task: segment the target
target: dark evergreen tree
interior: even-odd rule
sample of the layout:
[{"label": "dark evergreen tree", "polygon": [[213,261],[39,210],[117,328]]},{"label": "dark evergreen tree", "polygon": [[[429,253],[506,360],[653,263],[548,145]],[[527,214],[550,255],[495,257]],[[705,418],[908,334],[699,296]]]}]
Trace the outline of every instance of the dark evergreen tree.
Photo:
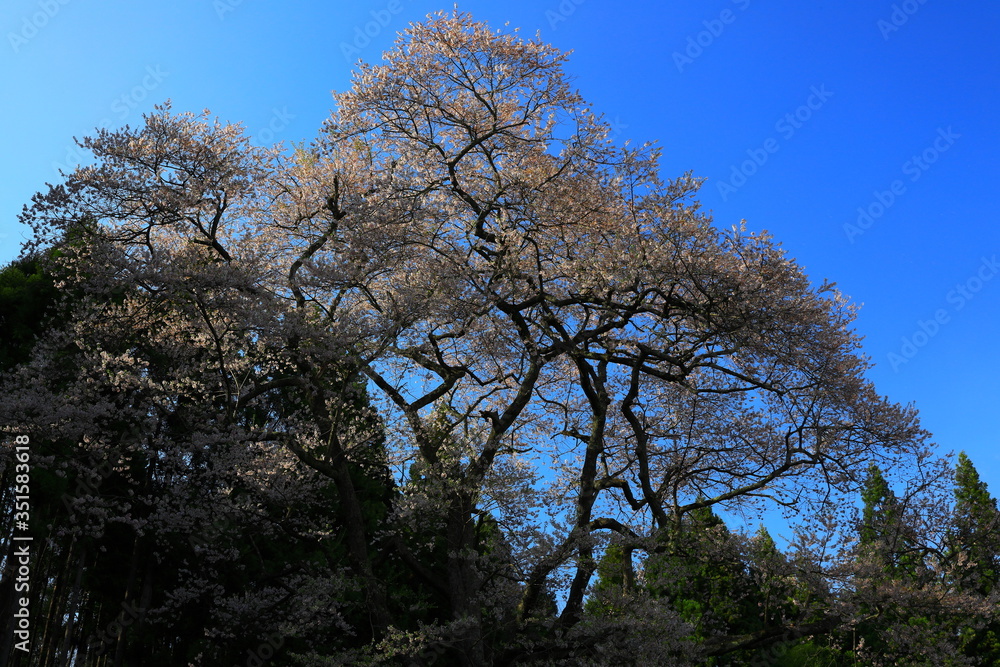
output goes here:
[{"label": "dark evergreen tree", "polygon": [[654,595],[667,598],[684,620],[694,625],[696,637],[702,640],[712,636],[749,634],[761,629],[764,623],[757,605],[759,593],[747,564],[731,544],[731,534],[721,518],[707,506],[694,511],[675,528],[662,531],[660,548],[647,560],[645,571],[649,588]]},{"label": "dark evergreen tree", "polygon": [[[948,536],[948,562],[954,568],[950,583],[960,590],[988,598],[1000,592],[1000,515],[996,499],[992,497],[968,456],[963,451],[959,455],[955,475],[955,502],[954,515]],[[1000,664],[1000,613],[991,618],[978,620],[961,628],[961,647],[963,654],[979,660],[980,664]]]},{"label": "dark evergreen tree", "polygon": [[869,469],[862,495],[863,506],[861,523],[859,527],[859,541],[861,556],[879,567],[886,576],[893,578],[912,578],[921,561],[920,555],[915,548],[915,541],[905,519],[904,508],[878,467],[873,464]]},{"label": "dark evergreen tree", "polygon": [[0,372],[27,360],[35,341],[44,330],[58,293],[51,276],[44,272],[37,257],[28,256],[15,260],[0,271]]}]

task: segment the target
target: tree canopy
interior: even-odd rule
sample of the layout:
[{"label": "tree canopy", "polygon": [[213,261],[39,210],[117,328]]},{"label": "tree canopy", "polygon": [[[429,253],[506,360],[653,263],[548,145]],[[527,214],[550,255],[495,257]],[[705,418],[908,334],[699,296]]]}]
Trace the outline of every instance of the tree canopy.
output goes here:
[{"label": "tree canopy", "polygon": [[[917,512],[906,538],[920,582],[864,581],[880,597],[945,581],[947,558],[929,578],[923,574],[942,545],[948,465],[936,456],[915,411],[878,395],[852,326],[856,310],[832,283],[816,286],[767,234],[716,226],[695,199],[701,181],[689,174],[662,180],[655,146],[616,146],[607,123],[570,86],[559,50],[453,13],[410,26],[380,64],[362,64],[316,141],[290,152],[253,146],[241,127],[162,105],[137,128],[103,129],[80,143],[96,158],[35,198],[21,218],[36,231],[31,247],[66,297],[67,319],[49,329],[2,379],[7,396],[0,419],[9,433],[29,433],[38,450],[34,465],[65,485],[89,479],[47,526],[52,561],[41,577],[66,640],[46,650],[96,665],[113,645],[115,664],[223,663],[267,651],[276,664],[698,664],[705,660],[748,660],[813,635],[835,638],[807,650],[850,650],[835,635],[877,612],[850,591],[868,571],[875,530]],[[801,528],[787,557],[773,543],[725,530],[715,512],[751,514],[780,507]],[[962,596],[941,596],[941,612],[978,618],[987,590],[972,587]],[[122,612],[121,602],[142,609],[115,637],[88,644],[80,628],[104,628]],[[894,471],[909,505],[897,512],[895,496],[863,474],[873,466]],[[981,538],[962,519],[954,543],[981,558]],[[959,514],[979,520],[984,502],[970,481]],[[865,505],[860,544],[854,539],[862,491]],[[115,534],[116,554],[98,557]],[[129,576],[112,582],[112,562]]]}]

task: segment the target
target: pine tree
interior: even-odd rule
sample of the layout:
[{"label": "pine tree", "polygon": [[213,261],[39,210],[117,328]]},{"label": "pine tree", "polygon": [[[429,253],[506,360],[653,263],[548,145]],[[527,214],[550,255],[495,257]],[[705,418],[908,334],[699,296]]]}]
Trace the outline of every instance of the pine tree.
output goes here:
[{"label": "pine tree", "polygon": [[948,617],[940,605],[944,592],[935,580],[932,568],[928,567],[926,550],[919,542],[906,514],[905,502],[897,497],[879,467],[871,464],[861,494],[863,504],[858,543],[859,574],[855,579],[855,593],[861,613],[855,630],[842,639],[845,644],[852,645],[855,658],[866,662],[899,660],[901,656],[922,652],[936,646],[941,653],[933,657],[907,658],[910,664],[938,665],[949,664],[955,650]]},{"label": "pine tree", "polygon": [[871,464],[862,494],[863,507],[861,524],[859,528],[860,548],[863,557],[869,559],[891,578],[904,578],[914,576],[921,559],[915,550],[912,531],[906,524],[903,506],[876,465]]},{"label": "pine tree", "polygon": [[590,596],[585,606],[586,614],[598,616],[613,616],[621,614],[624,610],[622,602],[634,586],[634,576],[631,565],[631,554],[627,554],[621,544],[616,541],[608,545],[603,555],[598,562],[596,570],[597,578],[590,590]]},{"label": "pine tree", "polygon": [[[1000,515],[996,499],[990,496],[986,484],[982,481],[968,456],[963,451],[959,456],[955,474],[955,508],[948,539],[948,560],[956,568],[951,583],[959,590],[987,596],[997,592],[1000,581]],[[982,664],[1000,664],[1000,619],[994,618],[985,623],[972,623],[961,630],[961,646],[963,654],[979,659]]]},{"label": "pine tree", "polygon": [[48,316],[58,293],[50,276],[42,270],[38,258],[25,257],[16,260],[0,270],[0,372],[26,360],[35,341],[45,328]]},{"label": "pine tree", "polygon": [[[691,512],[678,526],[661,531],[661,549],[647,559],[645,570],[647,585],[654,596],[667,599],[683,619],[694,627],[694,639],[699,642],[726,636],[746,636],[763,630],[766,621],[758,604],[761,593],[750,567],[722,519],[709,507],[701,507]],[[711,659],[710,665],[740,664],[741,654],[734,654]]]}]

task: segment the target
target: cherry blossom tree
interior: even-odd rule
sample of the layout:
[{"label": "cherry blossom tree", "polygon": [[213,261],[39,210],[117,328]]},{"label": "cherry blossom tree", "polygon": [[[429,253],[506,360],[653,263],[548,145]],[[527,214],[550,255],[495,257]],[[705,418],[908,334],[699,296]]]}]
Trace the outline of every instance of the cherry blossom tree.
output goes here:
[{"label": "cherry blossom tree", "polygon": [[[932,491],[941,471],[914,409],[890,403],[871,386],[852,325],[855,309],[829,282],[816,287],[767,234],[716,226],[695,200],[700,182],[689,174],[662,180],[655,146],[617,146],[606,122],[570,87],[559,50],[453,13],[410,26],[380,64],[362,64],[317,140],[290,153],[251,146],[241,127],[161,106],[138,128],[103,130],[81,142],[97,159],[35,198],[22,219],[35,228],[35,249],[73,237],[51,261],[64,286],[82,295],[74,321],[17,380],[50,372],[60,345],[80,351],[71,398],[57,391],[28,391],[4,416],[11,426],[89,443],[98,451],[160,452],[157,474],[184,481],[170,496],[148,499],[157,530],[185,530],[234,498],[235,481],[292,508],[331,485],[337,516],[325,532],[315,523],[301,528],[313,538],[343,544],[343,579],[327,584],[331,600],[355,583],[366,618],[351,630],[371,640],[350,659],[448,659],[465,666],[537,661],[606,662],[614,652],[669,664],[699,659],[685,620],[664,600],[641,595],[630,602],[631,615],[603,618],[585,613],[585,598],[609,535],[628,561],[655,552],[662,536],[705,512],[752,513],[777,506],[805,526],[796,563],[802,573],[851,573],[851,546],[827,547],[852,527],[847,513],[869,465],[911,473],[918,488]],[[752,637],[715,637],[717,652],[828,630],[850,616],[847,608],[784,620]],[[403,622],[384,573],[388,561],[432,598],[434,613]],[[124,407],[114,400],[132,391],[129,420],[161,440],[92,439]],[[366,488],[386,467],[395,473],[384,517],[371,517]],[[121,503],[107,512],[128,524],[128,508]],[[558,614],[540,613],[554,591]],[[211,502],[186,504],[199,493],[214,493]]]}]

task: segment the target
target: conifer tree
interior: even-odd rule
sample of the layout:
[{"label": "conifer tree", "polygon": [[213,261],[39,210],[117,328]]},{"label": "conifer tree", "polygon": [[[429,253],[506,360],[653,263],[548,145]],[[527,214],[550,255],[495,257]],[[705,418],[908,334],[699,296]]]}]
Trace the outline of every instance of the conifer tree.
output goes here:
[{"label": "conifer tree", "polygon": [[852,632],[842,634],[842,644],[851,647],[849,654],[865,663],[891,664],[904,659],[909,664],[928,666],[962,664],[953,630],[956,618],[961,618],[961,604],[955,603],[949,608],[949,595],[937,576],[933,550],[921,543],[907,513],[906,501],[898,497],[878,466],[871,464],[860,495],[863,503],[858,531],[858,570],[854,578],[854,596],[860,612]]},{"label": "conifer tree", "polygon": [[[1000,515],[996,499],[992,497],[968,456],[963,452],[959,454],[955,475],[955,502],[954,515],[948,537],[948,561],[954,567],[950,583],[962,591],[970,592],[997,601],[1000,596]],[[961,630],[961,646],[963,654],[978,659],[981,664],[1000,664],[1000,617],[994,613],[994,617],[965,625]]]}]

